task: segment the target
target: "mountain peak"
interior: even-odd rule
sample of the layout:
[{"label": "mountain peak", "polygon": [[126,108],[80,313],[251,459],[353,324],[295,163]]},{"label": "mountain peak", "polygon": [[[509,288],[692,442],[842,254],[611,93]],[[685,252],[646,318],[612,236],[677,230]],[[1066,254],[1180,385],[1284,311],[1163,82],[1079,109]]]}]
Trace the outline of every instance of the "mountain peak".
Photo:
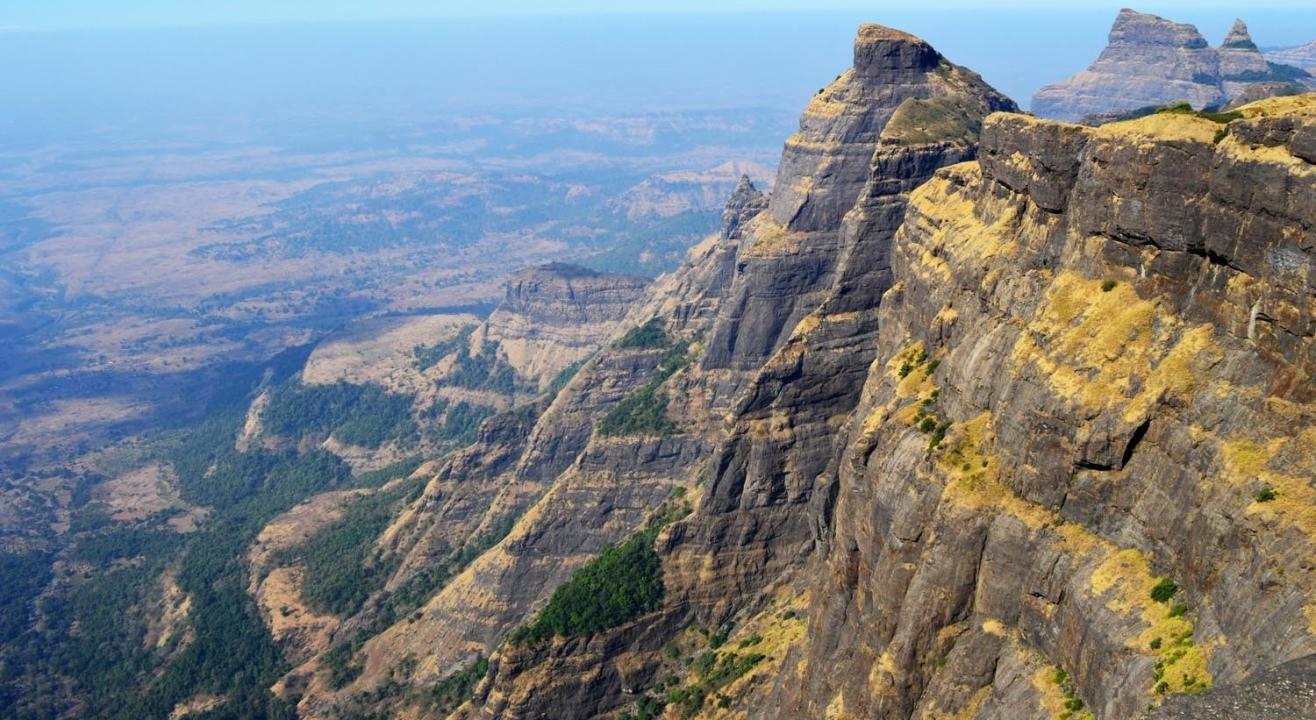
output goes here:
[{"label": "mountain peak", "polygon": [[888,76],[894,71],[925,71],[936,67],[941,61],[941,55],[925,41],[911,34],[882,25],[869,23],[861,25],[857,34],[854,50],[854,68],[857,75],[867,78],[876,78]]},{"label": "mountain peak", "polygon": [[1241,20],[1236,21],[1220,48],[1212,47],[1193,25],[1174,22],[1157,16],[1126,9],[1120,12],[1110,32],[1108,45],[1088,68],[1062,81],[1045,86],[1034,95],[1032,111],[1042,117],[1074,121],[1186,101],[1194,108],[1222,107],[1238,99],[1247,101],[1298,89],[1297,83],[1310,82],[1301,70],[1268,64]]},{"label": "mountain peak", "polygon": [[1120,11],[1109,34],[1109,46],[1133,46],[1142,47],[1155,46],[1192,49],[1205,48],[1209,45],[1194,25],[1174,22],[1158,16],[1125,8]]},{"label": "mountain peak", "polygon": [[1246,23],[1241,19],[1236,19],[1231,29],[1225,38],[1221,48],[1252,50],[1253,51],[1259,50],[1250,35]]}]

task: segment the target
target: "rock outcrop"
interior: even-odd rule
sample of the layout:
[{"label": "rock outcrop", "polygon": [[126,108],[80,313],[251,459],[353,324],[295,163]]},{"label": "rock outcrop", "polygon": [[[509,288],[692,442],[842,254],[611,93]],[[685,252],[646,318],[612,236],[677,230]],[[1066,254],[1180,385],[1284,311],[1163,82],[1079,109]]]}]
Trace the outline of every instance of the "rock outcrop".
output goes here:
[{"label": "rock outcrop", "polygon": [[[1291,675],[1272,666],[1316,652],[1316,527],[1310,518],[1316,397],[1308,380],[1316,369],[1316,307],[1310,234],[1316,208],[1316,95],[1249,104],[1229,126],[1190,114],[1162,114],[1092,129],[1002,113],[984,123],[979,159],[945,168],[911,194],[900,230],[857,254],[888,259],[890,278],[866,344],[846,339],[846,325],[828,314],[844,282],[797,325],[738,397],[694,513],[658,538],[667,595],[661,609],[616,629],[535,648],[504,647],[463,717],[597,716],[661,684],[678,706],[668,716],[963,718],[1137,718],[1166,698],[1207,693],[1167,704],[1168,718],[1181,707],[1228,707],[1209,688]],[[715,664],[766,642],[772,647],[743,679],[713,688],[695,657],[708,652]],[[691,628],[723,629],[724,644],[703,645]],[[870,358],[861,384],[838,357]],[[792,636],[781,628],[807,607],[807,629]],[[857,221],[865,202],[857,198],[854,236],[881,238]]]},{"label": "rock outcrop", "polygon": [[649,283],[646,278],[595,271],[564,263],[551,263],[514,273],[507,281],[505,299],[473,336],[473,343],[494,343],[519,377],[543,389],[561,371],[592,353],[609,337],[613,335]]},{"label": "rock outcrop", "polygon": [[[473,546],[469,561],[401,618],[349,647],[360,674],[334,689],[319,659],[307,661],[280,688],[306,718],[433,713],[423,689],[487,664],[487,673],[455,718],[646,717],[666,703],[666,717],[1116,720],[1226,708],[1250,688],[1295,688],[1316,648],[1316,389],[1316,258],[1316,95],[1276,98],[1240,107],[1236,117],[1167,112],[1091,128],[1018,115],[1009,101],[917,38],[878,25],[860,28],[852,68],[816,96],[787,144],[771,198],[743,179],[728,202],[721,231],[692,249],[684,266],[650,285],[607,343],[555,394],[485,422],[478,443],[447,458],[379,543],[381,554],[400,557],[391,592]],[[584,633],[508,642],[593,557],[630,537],[651,541],[663,596],[639,611]],[[1176,53],[1201,50],[1182,27],[1130,20],[1126,33]],[[368,623],[383,594],[333,629],[335,645]],[[1240,28],[1224,50],[1251,53]]]},{"label": "rock outcrop", "polygon": [[1111,30],[1108,45],[1092,65],[1068,79],[1042,88],[1033,97],[1031,110],[1040,117],[1076,121],[1088,116],[1186,102],[1196,109],[1223,107],[1245,92],[1252,99],[1292,92],[1313,78],[1302,69],[1268,62],[1253,42],[1243,21],[1237,21],[1220,47],[1213,49],[1193,25],[1172,22],[1159,17],[1126,9],[1120,12]]},{"label": "rock outcrop", "polygon": [[[1316,195],[1305,137],[1316,128],[1316,98],[1306,95],[1242,108],[1247,119],[1223,126],[1198,117],[1159,115],[1091,130],[1008,115],[988,119],[979,162],[954,166],[915,192],[892,253],[896,287],[883,298],[879,352],[836,465],[830,526],[824,528],[808,640],[778,682],[779,716],[1051,718],[1076,699],[1103,720],[1135,717],[1165,696],[1235,682],[1316,649],[1311,526],[1297,506],[1274,506],[1259,489],[1283,485],[1291,499],[1310,498],[1312,457],[1292,428],[1311,426],[1313,365],[1310,221]],[[1152,589],[1169,577],[1178,588],[1172,602],[1157,602]]]}]

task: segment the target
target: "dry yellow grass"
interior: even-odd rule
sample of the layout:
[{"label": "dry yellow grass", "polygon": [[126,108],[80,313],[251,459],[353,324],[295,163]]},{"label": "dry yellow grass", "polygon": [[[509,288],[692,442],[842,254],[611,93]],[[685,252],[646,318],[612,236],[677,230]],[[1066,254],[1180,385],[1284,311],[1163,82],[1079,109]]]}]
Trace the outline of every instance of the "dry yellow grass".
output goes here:
[{"label": "dry yellow grass", "polygon": [[1127,419],[1134,422],[1165,394],[1183,394],[1192,389],[1196,373],[1221,357],[1207,325],[1183,328],[1181,322],[1163,308],[1159,300],[1143,300],[1128,283],[1087,278],[1072,272],[1063,272],[1055,278],[1034,315],[1014,346],[1011,358],[1016,371],[1029,364],[1039,369],[1053,390],[1080,407],[1094,412],[1107,407],[1120,396],[1128,398]]},{"label": "dry yellow grass", "polygon": [[1155,113],[1144,117],[1131,120],[1105,124],[1093,130],[1094,134],[1099,137],[1126,138],[1130,137],[1158,141],[1186,140],[1207,143],[1214,143],[1217,132],[1223,127],[1219,123],[1187,113]]},{"label": "dry yellow grass", "polygon": [[1172,610],[1174,603],[1159,603],[1151,598],[1152,591],[1160,579],[1154,576],[1144,555],[1136,549],[1125,549],[1108,556],[1092,573],[1090,582],[1093,593],[1106,598],[1107,609],[1123,615],[1137,614],[1147,627],[1127,643],[1131,650],[1157,658],[1166,692],[1174,693],[1207,689],[1211,686],[1211,676],[1206,666],[1210,649],[1193,642],[1194,623],[1184,615],[1175,616]]},{"label": "dry yellow grass", "polygon": [[[1308,427],[1299,434],[1269,439],[1264,442],[1247,439],[1236,439],[1220,444],[1220,459],[1227,482],[1240,493],[1245,493],[1253,498],[1246,507],[1246,515],[1265,524],[1278,524],[1298,529],[1310,543],[1316,543],[1316,488],[1312,487],[1310,473],[1316,466],[1316,427]],[[1308,587],[1309,601],[1304,610],[1311,632],[1316,635],[1316,589]],[[1263,488],[1270,488],[1274,494],[1273,499],[1263,501],[1255,494]],[[1298,470],[1300,474],[1292,474],[1291,470]]]}]

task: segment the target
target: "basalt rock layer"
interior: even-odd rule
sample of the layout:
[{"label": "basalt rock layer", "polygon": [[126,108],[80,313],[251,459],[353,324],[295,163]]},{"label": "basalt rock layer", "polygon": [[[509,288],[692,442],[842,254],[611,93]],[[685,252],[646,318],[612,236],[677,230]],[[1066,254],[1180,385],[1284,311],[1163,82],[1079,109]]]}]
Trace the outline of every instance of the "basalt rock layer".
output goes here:
[{"label": "basalt rock layer", "polygon": [[1120,12],[1111,30],[1108,45],[1092,65],[1068,79],[1042,88],[1033,97],[1032,110],[1037,116],[1072,121],[1086,117],[1186,101],[1196,109],[1223,107],[1242,95],[1252,100],[1295,91],[1313,80],[1305,70],[1268,61],[1253,42],[1243,21],[1237,21],[1220,47],[1212,48],[1193,25],[1176,23],[1156,16],[1125,9]]},{"label": "basalt rock layer", "polygon": [[474,339],[496,343],[520,378],[544,387],[562,370],[593,352],[602,342],[615,333],[649,283],[646,278],[595,271],[563,263],[551,263],[512,274],[507,281],[504,301],[489,317]]},{"label": "basalt rock layer", "polygon": [[[570,704],[572,717],[589,717],[608,712],[680,665],[665,648],[685,644],[692,627],[712,627],[765,606],[796,607],[800,598],[787,590],[816,547],[815,480],[832,458],[838,421],[854,407],[877,345],[876,307],[892,281],[887,249],[902,218],[909,193],[941,167],[974,157],[983,117],[1014,105],[970,72],[948,62],[921,40],[888,28],[867,25],[858,32],[854,66],[816,96],[802,118],[800,132],[787,141],[774,194],[764,211],[754,214],[733,197],[726,234],[709,249],[697,248],[686,267],[656,289],[655,300],[640,316],[692,317],[665,297],[668,288],[682,287],[689,277],[717,278],[715,301],[702,306],[701,322],[668,324],[675,333],[701,332],[707,343],[699,362],[673,379],[672,394],[701,400],[682,410],[683,426],[714,440],[697,460],[668,468],[698,502],[697,515],[660,536],[668,601],[652,617],[585,640],[565,640],[540,648],[506,647],[494,659],[491,679],[480,692],[480,703],[462,712],[481,717],[552,717]],[[762,623],[763,634],[780,639],[797,635],[798,625]]]},{"label": "basalt rock layer", "polygon": [[[852,334],[858,320],[828,310],[856,290],[840,280],[739,394],[693,513],[658,537],[667,597],[659,610],[612,630],[535,647],[504,646],[463,717],[594,717],[644,697],[669,701],[665,717],[860,718],[1136,718],[1170,698],[1166,711],[1214,702],[1211,687],[1267,682],[1275,665],[1316,654],[1316,528],[1311,515],[1316,417],[1312,229],[1316,224],[1316,96],[1249,104],[1229,126],[1188,114],[1158,115],[1092,129],[1001,113],[987,118],[977,159],[942,169],[910,195],[899,230],[860,252],[886,260],[890,281],[867,333]],[[862,223],[861,199],[847,218],[855,236],[881,237]],[[717,672],[749,657],[754,665],[728,683]],[[839,357],[871,359],[856,376]]]},{"label": "basalt rock layer", "polygon": [[[283,683],[304,717],[433,715],[426,689],[483,670],[485,674],[454,718],[929,718],[1123,720],[1224,707],[1212,687],[1276,687],[1316,654],[1316,390],[1316,292],[1316,95],[1271,99],[1239,108],[1240,119],[1171,112],[1090,128],[1020,116],[1006,99],[915,37],[867,25],[856,40],[855,65],[813,99],[785,150],[771,199],[743,180],[727,205],[722,231],[694,247],[682,268],[650,285],[614,335],[557,394],[485,423],[480,441],[435,467],[429,484],[380,541],[381,552],[402,555],[393,590],[473,542],[479,553],[405,617],[351,649],[360,674],[334,689],[320,661],[310,660]],[[586,632],[518,634],[583,567],[627,537],[653,544],[661,599]],[[370,619],[345,619],[340,635]]]},{"label": "basalt rock layer", "polygon": [[[1305,96],[1251,105],[1228,127],[1190,116],[1155,116],[1092,130],[1006,115],[988,119],[979,161],[947,169],[916,192],[891,254],[897,283],[880,308],[880,349],[837,462],[831,526],[824,529],[808,639],[777,688],[784,716],[1050,718],[1076,698],[1098,718],[1133,718],[1164,697],[1240,681],[1273,665],[1316,652],[1311,489],[1314,362],[1311,233],[1316,187],[1308,137],[1316,128],[1316,98]],[[1178,593],[1159,603],[1151,590],[1170,577]],[[1287,507],[1259,493],[1265,486],[1290,497]]]}]

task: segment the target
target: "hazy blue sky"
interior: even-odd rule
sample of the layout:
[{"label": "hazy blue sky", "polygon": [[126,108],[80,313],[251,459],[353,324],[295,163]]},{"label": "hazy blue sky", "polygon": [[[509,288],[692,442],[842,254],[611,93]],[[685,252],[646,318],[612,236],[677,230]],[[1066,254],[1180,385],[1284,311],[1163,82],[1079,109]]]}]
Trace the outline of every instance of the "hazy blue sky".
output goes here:
[{"label": "hazy blue sky", "polygon": [[[1197,25],[1212,45],[1221,41],[1236,16],[1245,18],[1260,46],[1293,46],[1316,39],[1316,1],[1281,8],[1269,3],[1082,1],[1046,4],[963,2],[955,10],[944,0],[856,3],[851,0],[732,0],[716,3],[687,0],[608,0],[607,9],[728,10],[721,13],[643,15],[585,12],[606,7],[603,0],[486,0],[474,3],[363,0],[0,0],[0,25],[32,27],[41,31],[0,33],[0,85],[6,92],[0,117],[0,165],[6,148],[79,143],[102,148],[129,137],[142,140],[237,141],[271,134],[372,138],[392,127],[407,132],[433,118],[477,113],[648,113],[678,110],[798,111],[818,89],[850,64],[854,31],[861,22],[881,22],[922,36],[955,62],[967,65],[1026,107],[1035,89],[1080,70],[1099,54],[1119,6],[1126,4]],[[453,17],[471,7],[504,13],[496,17]],[[555,17],[535,16],[530,10],[559,10]],[[746,8],[771,8],[774,12],[745,13]],[[815,9],[845,3],[849,9]],[[810,11],[786,12],[808,4]]]},{"label": "hazy blue sky", "polygon": [[[129,27],[263,22],[387,19],[427,17],[548,14],[786,11],[915,9],[927,10],[957,7],[992,8],[1108,9],[1113,11],[1133,0],[868,0],[642,0],[164,0],[5,0],[0,8],[0,28],[12,30]],[[1262,8],[1310,8],[1312,0],[1267,0],[1257,3],[1222,0],[1162,0],[1132,5],[1150,11],[1172,12],[1176,9],[1239,8],[1240,12]]]}]

